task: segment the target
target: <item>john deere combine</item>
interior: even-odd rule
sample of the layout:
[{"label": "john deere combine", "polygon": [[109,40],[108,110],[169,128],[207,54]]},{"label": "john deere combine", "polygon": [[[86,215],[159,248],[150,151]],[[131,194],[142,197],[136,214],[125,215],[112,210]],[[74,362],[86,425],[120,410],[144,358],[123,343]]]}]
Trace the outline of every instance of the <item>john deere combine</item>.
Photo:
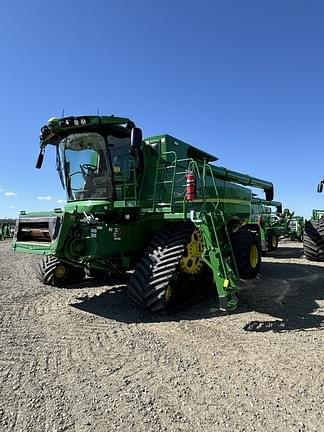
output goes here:
[{"label": "john deere combine", "polygon": [[36,271],[38,278],[46,285],[62,285],[88,275],[96,276],[103,273],[115,273],[133,270],[128,287],[130,297],[141,307],[160,312],[170,311],[179,304],[201,296],[211,287],[217,290],[220,309],[227,311],[237,308],[238,279],[254,277],[258,273],[261,259],[260,226],[254,222],[249,222],[252,193],[248,186],[264,189],[267,202],[273,199],[273,183],[210,164],[218,158],[168,135],[153,136],[142,140],[142,132],[129,119],[111,116],[80,116],[50,119],[41,130],[39,155],[36,167],[41,167],[46,147],[51,144],[56,147],[56,167],[67,196],[67,203],[64,210],[58,209],[48,213],[31,213],[21,212],[12,246],[17,251],[43,254]]},{"label": "john deere combine", "polygon": [[277,250],[280,236],[281,234],[281,226],[278,221],[280,220],[279,216],[282,212],[282,203],[275,201],[268,201],[254,196],[252,200],[251,209],[251,218],[250,218],[252,222],[257,222],[260,228],[260,237],[262,249],[263,252],[269,251],[273,251]]}]

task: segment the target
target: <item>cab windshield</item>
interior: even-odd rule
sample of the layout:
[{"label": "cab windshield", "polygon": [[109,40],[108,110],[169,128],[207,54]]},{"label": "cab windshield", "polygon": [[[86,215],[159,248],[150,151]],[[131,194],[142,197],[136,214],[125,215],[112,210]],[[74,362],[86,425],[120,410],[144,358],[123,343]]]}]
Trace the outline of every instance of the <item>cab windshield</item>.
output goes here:
[{"label": "cab windshield", "polygon": [[121,194],[120,182],[124,184],[131,174],[131,171],[134,164],[134,160],[130,153],[130,138],[126,137],[120,138],[110,134],[104,136],[95,132],[72,134],[61,140],[58,146],[57,161],[57,166],[63,186],[67,189],[68,201],[95,199],[113,199]]},{"label": "cab windshield", "polygon": [[72,134],[60,141],[58,151],[60,176],[67,190],[68,200],[101,199],[112,199],[114,194],[111,165],[109,155],[104,137],[97,133],[84,133],[80,134]]}]

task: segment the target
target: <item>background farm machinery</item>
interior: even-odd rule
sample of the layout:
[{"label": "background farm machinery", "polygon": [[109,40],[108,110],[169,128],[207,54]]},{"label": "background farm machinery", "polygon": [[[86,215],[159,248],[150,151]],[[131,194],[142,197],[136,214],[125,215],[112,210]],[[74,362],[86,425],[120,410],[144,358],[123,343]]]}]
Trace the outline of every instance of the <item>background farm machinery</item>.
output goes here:
[{"label": "background farm machinery", "polygon": [[[317,209],[313,209],[311,219],[305,222],[304,235],[304,240],[303,244],[304,248],[304,253],[307,259],[313,261],[324,261],[324,210]],[[323,189],[324,180],[321,180],[317,187],[317,191],[321,193]]]},{"label": "background farm machinery", "polygon": [[279,239],[282,234],[283,229],[282,227],[281,220],[278,215],[282,214],[282,206],[281,202],[265,200],[254,196],[252,200],[251,207],[251,216],[250,218],[252,222],[257,222],[260,228],[260,234],[262,249],[263,252],[270,251],[274,251],[278,248]]},{"label": "background farm machinery", "polygon": [[7,222],[3,222],[1,223],[0,224],[0,240],[3,240],[8,239],[13,237],[13,230],[11,224]]}]

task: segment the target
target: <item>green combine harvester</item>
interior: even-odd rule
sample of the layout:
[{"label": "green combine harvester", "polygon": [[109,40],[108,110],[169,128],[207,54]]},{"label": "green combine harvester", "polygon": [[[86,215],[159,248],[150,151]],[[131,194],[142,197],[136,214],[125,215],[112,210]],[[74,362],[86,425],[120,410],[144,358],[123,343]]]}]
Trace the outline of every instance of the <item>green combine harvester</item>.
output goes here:
[{"label": "green combine harvester", "polygon": [[36,269],[38,279],[47,285],[60,286],[82,279],[85,275],[94,277],[133,270],[128,285],[128,292],[133,301],[143,308],[156,312],[170,312],[180,305],[196,300],[213,291],[217,290],[220,310],[232,312],[238,305],[238,279],[257,276],[261,260],[261,236],[259,223],[249,221],[253,194],[247,186],[264,189],[266,201],[273,201],[273,186],[271,182],[213,165],[217,158],[169,135],[154,136],[142,140],[142,132],[130,119],[111,116],[74,116],[76,117],[52,118],[40,131],[40,153],[35,167],[41,167],[46,147],[52,144],[56,149],[56,168],[67,195],[67,203],[64,210],[59,209],[46,213],[20,213],[13,241],[13,250],[43,255]]},{"label": "green combine harvester", "polygon": [[[262,249],[262,252],[272,251],[276,251],[278,247],[279,240],[281,233],[281,227],[277,221],[281,219],[277,215],[282,213],[282,203],[275,201],[268,201],[254,196],[252,200],[251,207],[251,216],[250,220],[253,222],[257,222],[260,228],[260,237]],[[275,208],[275,212],[271,211]]]}]

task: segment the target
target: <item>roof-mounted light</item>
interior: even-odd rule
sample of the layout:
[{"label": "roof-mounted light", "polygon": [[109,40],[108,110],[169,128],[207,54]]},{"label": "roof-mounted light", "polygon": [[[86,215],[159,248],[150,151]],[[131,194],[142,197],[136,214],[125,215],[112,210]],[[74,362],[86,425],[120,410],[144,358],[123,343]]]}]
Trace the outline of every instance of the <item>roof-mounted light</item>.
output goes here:
[{"label": "roof-mounted light", "polygon": [[60,120],[59,119],[58,126],[61,127],[71,127],[78,126],[82,125],[82,126],[86,125],[90,122],[89,118],[85,117],[71,117],[67,118],[64,118]]}]

